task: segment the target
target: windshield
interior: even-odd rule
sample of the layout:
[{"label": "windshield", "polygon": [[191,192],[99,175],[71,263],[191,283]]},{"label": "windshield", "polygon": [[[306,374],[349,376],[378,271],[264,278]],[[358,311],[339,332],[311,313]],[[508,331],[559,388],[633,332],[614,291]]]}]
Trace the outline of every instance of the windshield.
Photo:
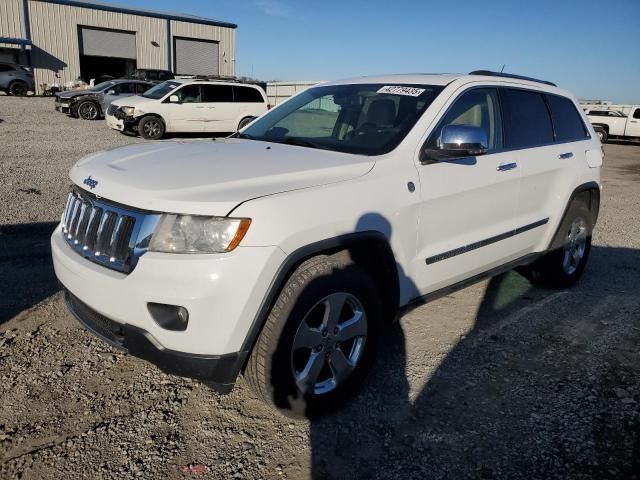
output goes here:
[{"label": "windshield", "polygon": [[88,90],[88,91],[95,92],[99,92],[115,84],[115,82],[111,81],[106,81],[100,83],[89,89]]},{"label": "windshield", "polygon": [[424,85],[352,84],[310,88],[255,121],[241,133],[237,137],[279,143],[286,143],[315,148],[368,155],[380,155],[393,150],[404,138],[443,87]]},{"label": "windshield", "polygon": [[145,92],[142,96],[146,98],[155,99],[159,99],[163,97],[173,90],[181,85],[180,83],[171,81],[167,81],[153,87]]}]

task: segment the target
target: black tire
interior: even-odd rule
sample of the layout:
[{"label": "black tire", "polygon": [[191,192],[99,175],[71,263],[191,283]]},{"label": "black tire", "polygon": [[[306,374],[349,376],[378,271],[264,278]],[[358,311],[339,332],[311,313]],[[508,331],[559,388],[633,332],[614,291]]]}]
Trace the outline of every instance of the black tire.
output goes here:
[{"label": "black tire", "polygon": [[84,120],[94,120],[99,119],[101,111],[99,105],[95,102],[88,100],[80,103],[76,110],[78,117]]},{"label": "black tire", "polygon": [[245,117],[239,122],[237,130],[240,131],[255,119],[255,117]]},{"label": "black tire", "polygon": [[[528,278],[532,284],[545,288],[562,289],[571,287],[578,281],[584,270],[590,253],[593,227],[593,216],[587,207],[581,201],[573,201],[562,221],[552,245],[552,249],[541,258],[529,266],[523,268],[519,271]],[[571,249],[576,247],[577,243],[570,240],[576,225],[584,225],[584,247],[579,260],[570,259],[573,251]]]},{"label": "black tire", "polygon": [[158,140],[162,138],[165,132],[165,126],[163,121],[158,117],[149,115],[144,117],[139,121],[138,126],[138,132],[142,138],[149,140]]},{"label": "black tire", "polygon": [[603,128],[599,127],[595,127],[594,129],[596,133],[599,137],[602,144],[606,143],[608,139],[608,135],[607,131]]},{"label": "black tire", "polygon": [[27,95],[28,91],[28,87],[26,83],[21,81],[13,81],[9,86],[8,93],[11,95],[21,97]]},{"label": "black tire", "polygon": [[[272,309],[250,357],[244,375],[249,385],[258,397],[285,415],[292,418],[316,418],[334,411],[344,405],[359,389],[375,357],[380,336],[383,308],[378,290],[373,282],[363,271],[353,264],[341,264],[328,256],[317,256],[303,263],[287,281]],[[323,371],[318,370],[320,378],[323,372],[334,375],[333,355],[340,348],[342,356],[351,358],[356,344],[330,343],[339,337],[326,332],[322,326],[325,305],[321,301],[338,296],[345,296],[356,299],[363,308],[364,315],[360,321],[366,322],[366,334],[359,359],[355,362],[355,368],[331,390],[326,392],[304,391],[299,387],[294,376],[295,362],[302,360],[302,364],[312,365],[305,360],[316,352],[322,356]],[[315,317],[319,322],[316,336],[308,343],[315,343],[317,337],[326,342],[324,352],[318,350],[321,346],[314,348],[293,348],[297,333],[303,324],[308,325],[309,317]],[[339,309],[342,317],[349,309]],[[315,389],[319,382],[309,386]],[[336,323],[342,327],[348,323]],[[337,327],[331,332],[336,335]]]}]

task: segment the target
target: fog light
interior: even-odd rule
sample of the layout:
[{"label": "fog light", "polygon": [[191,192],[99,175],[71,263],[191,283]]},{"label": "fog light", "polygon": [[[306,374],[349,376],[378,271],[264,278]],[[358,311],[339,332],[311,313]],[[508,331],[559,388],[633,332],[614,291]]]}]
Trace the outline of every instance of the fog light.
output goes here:
[{"label": "fog light", "polygon": [[158,325],[165,329],[175,331],[183,331],[187,329],[189,315],[188,311],[185,307],[179,306],[156,303],[149,303],[147,304],[149,312]]}]

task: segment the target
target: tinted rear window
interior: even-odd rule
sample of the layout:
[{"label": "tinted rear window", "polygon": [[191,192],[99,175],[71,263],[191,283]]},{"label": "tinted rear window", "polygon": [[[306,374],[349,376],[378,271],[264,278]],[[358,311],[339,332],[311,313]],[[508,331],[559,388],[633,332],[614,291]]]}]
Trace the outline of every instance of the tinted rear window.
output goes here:
[{"label": "tinted rear window", "polygon": [[504,143],[506,148],[518,148],[553,143],[554,139],[551,119],[543,95],[535,92],[511,89],[502,89],[501,97],[504,119]]},{"label": "tinted rear window", "polygon": [[229,85],[216,85],[204,84],[202,86],[203,98],[203,102],[224,102],[226,103],[233,102],[233,98],[232,87]]},{"label": "tinted rear window", "polygon": [[549,104],[551,109],[553,123],[556,135],[556,141],[561,142],[585,139],[587,137],[583,122],[572,101],[567,98],[554,95],[548,95]]},{"label": "tinted rear window", "polygon": [[234,86],[234,96],[235,102],[240,103],[264,103],[264,99],[258,90],[250,87]]}]

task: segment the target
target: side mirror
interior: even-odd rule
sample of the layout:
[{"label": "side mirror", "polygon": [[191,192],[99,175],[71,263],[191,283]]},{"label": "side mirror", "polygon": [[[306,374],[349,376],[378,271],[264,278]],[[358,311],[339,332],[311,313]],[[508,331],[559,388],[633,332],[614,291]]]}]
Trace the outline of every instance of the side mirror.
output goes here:
[{"label": "side mirror", "polygon": [[488,140],[486,131],[479,127],[467,125],[448,125],[442,128],[439,149],[444,153],[461,156],[476,156],[486,154],[488,150]]},{"label": "side mirror", "polygon": [[116,91],[112,89],[106,92],[108,96],[109,95],[117,95]]},{"label": "side mirror", "polygon": [[169,98],[169,103],[180,103],[180,100],[178,95],[170,95]]}]

